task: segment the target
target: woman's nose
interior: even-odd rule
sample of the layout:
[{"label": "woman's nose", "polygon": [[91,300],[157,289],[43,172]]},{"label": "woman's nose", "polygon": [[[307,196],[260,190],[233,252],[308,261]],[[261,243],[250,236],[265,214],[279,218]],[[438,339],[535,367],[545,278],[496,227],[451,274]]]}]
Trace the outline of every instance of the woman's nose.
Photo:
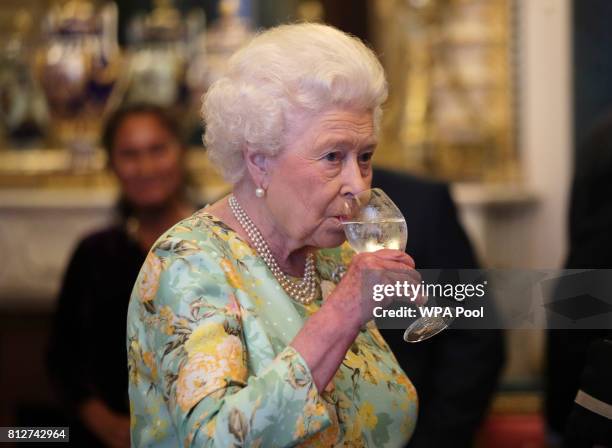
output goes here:
[{"label": "woman's nose", "polygon": [[154,174],[155,168],[155,162],[152,157],[148,155],[144,155],[140,158],[138,166],[139,170],[139,174],[144,177],[145,176],[149,176]]},{"label": "woman's nose", "polygon": [[350,161],[345,165],[343,176],[344,176],[343,185],[341,192],[342,195],[354,195],[369,188],[369,176],[363,172],[357,161]]}]

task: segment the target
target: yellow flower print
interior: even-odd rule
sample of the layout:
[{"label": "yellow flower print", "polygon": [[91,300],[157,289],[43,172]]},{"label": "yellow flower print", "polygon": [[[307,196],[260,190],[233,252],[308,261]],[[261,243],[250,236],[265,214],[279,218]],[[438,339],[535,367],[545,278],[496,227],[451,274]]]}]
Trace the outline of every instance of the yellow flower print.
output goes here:
[{"label": "yellow flower print", "polygon": [[319,431],[322,425],[320,420],[315,420],[311,423],[310,428],[313,431]]},{"label": "yellow flower print", "polygon": [[222,229],[218,227],[216,228],[215,229],[215,233],[218,238],[226,242],[230,240],[233,236],[232,234],[222,230]]},{"label": "yellow flower print", "polygon": [[232,264],[229,260],[224,258],[220,263],[222,268],[225,273],[229,283],[233,288],[238,289],[244,289],[240,276],[236,272]]},{"label": "yellow flower print", "polygon": [[242,358],[242,346],[240,338],[234,335],[227,334],[222,324],[215,322],[211,322],[198,327],[186,343],[186,350],[190,355],[195,353],[210,354],[218,354],[223,355],[228,358]]},{"label": "yellow flower print", "polygon": [[184,233],[188,233],[194,230],[186,225],[175,225],[172,230],[174,234]]},{"label": "yellow flower print", "polygon": [[385,340],[383,338],[373,321],[369,321],[367,326],[369,331],[369,333],[372,337],[377,346],[385,351],[389,351],[388,347]]},{"label": "yellow flower print", "polygon": [[149,252],[147,257],[141,270],[140,280],[138,286],[138,291],[141,302],[150,302],[155,298],[159,285],[159,279],[162,269],[162,262],[153,252]]},{"label": "yellow flower print", "polygon": [[404,375],[398,372],[395,377],[395,382],[401,385],[409,392],[414,389],[413,385],[412,384],[408,378]]},{"label": "yellow flower print", "polygon": [[168,336],[172,336],[175,332],[174,324],[175,316],[172,310],[169,306],[163,306],[159,312],[159,323],[162,332]]},{"label": "yellow flower print", "polygon": [[167,320],[170,321],[174,318],[174,314],[172,310],[169,306],[166,305],[161,308],[159,314],[161,319]]},{"label": "yellow flower print", "polygon": [[306,313],[309,316],[311,316],[319,310],[319,306],[315,303],[314,302],[309,304],[304,305]]},{"label": "yellow flower print", "polygon": [[417,393],[415,387],[407,376],[399,372],[395,377],[395,382],[403,386],[406,390],[407,395],[410,400],[417,400]]},{"label": "yellow flower print", "polygon": [[326,410],[325,406],[320,400],[314,401],[311,400],[305,405],[304,410],[304,416],[308,418],[323,416]]},{"label": "yellow flower print", "polygon": [[345,438],[344,442],[349,444],[349,446],[361,446],[363,445],[361,424],[361,420],[359,416],[358,417],[347,420]]},{"label": "yellow flower print", "polygon": [[138,369],[135,365],[133,361],[129,360],[128,361],[128,380],[131,385],[138,385],[140,381],[140,373]]},{"label": "yellow flower print", "polygon": [[341,264],[345,266],[351,265],[350,264],[355,253],[354,251],[346,241],[341,247],[340,253],[341,259]]},{"label": "yellow flower print", "polygon": [[322,295],[323,300],[326,300],[328,296],[332,293],[336,286],[336,284],[328,280],[322,280],[320,284]]},{"label": "yellow flower print", "polygon": [[154,422],[151,429],[151,438],[158,442],[167,437],[168,423],[166,420],[157,419]]},{"label": "yellow flower print", "polygon": [[185,348],[188,354],[191,356],[195,354],[202,354],[213,355],[216,353],[218,345],[221,343],[224,337],[228,336],[222,324],[218,322],[208,322],[196,328],[185,343]]},{"label": "yellow flower print", "polygon": [[365,360],[367,366],[366,373],[367,373],[364,378],[373,384],[377,384],[381,381],[387,381],[391,380],[391,376],[381,370],[379,366],[381,365],[380,358],[376,358],[373,352],[367,347],[362,347],[362,356]]},{"label": "yellow flower print", "polygon": [[[313,447],[322,446],[331,446],[338,436],[339,432],[338,420],[333,406],[317,398],[318,393],[315,388],[311,388],[308,393],[308,401],[305,406],[303,412],[298,418],[293,436],[297,438],[305,437],[307,430],[311,432],[320,430],[322,423],[320,418],[327,413],[330,417],[332,421],[332,425],[324,430],[307,439],[303,446]],[[305,425],[305,420],[310,422],[307,429]]]},{"label": "yellow flower print", "polygon": [[358,355],[350,348],[345,355],[344,364],[348,367],[354,370],[358,369],[362,372],[366,370],[366,366],[364,358]]},{"label": "yellow flower print", "polygon": [[157,367],[155,362],[154,355],[152,352],[144,352],[143,355],[143,360],[144,364],[148,367],[151,373],[151,377],[155,382],[157,379]]},{"label": "yellow flower print", "polygon": [[[331,420],[331,425],[324,430],[319,432],[308,438],[303,444],[299,446],[310,447],[327,447],[334,446],[337,444],[340,432],[338,419],[333,405],[326,402],[325,405],[329,416]],[[317,428],[311,427],[312,430]],[[317,421],[317,423],[321,424]]]},{"label": "yellow flower print", "polygon": [[217,355],[227,359],[230,372],[233,379],[240,381],[246,380],[248,372],[247,371],[243,348],[240,338],[229,334],[217,348]]},{"label": "yellow flower print", "polygon": [[246,381],[247,371],[244,359],[243,347],[239,338],[233,335],[226,334],[221,323],[207,323],[197,328],[185,344],[188,355],[188,361],[179,371],[176,391],[178,405],[185,411],[189,410],[201,399],[213,392],[225,386],[227,377],[237,381]]},{"label": "yellow flower print", "polygon": [[128,350],[128,363],[129,379],[129,383],[134,385],[138,385],[141,380],[141,373],[139,364],[142,359],[142,353],[140,345],[137,340],[131,338],[130,343]]},{"label": "yellow flower print", "polygon": [[141,351],[141,347],[139,342],[135,339],[130,339],[130,350],[134,352],[135,354],[139,354]]},{"label": "yellow flower print", "polygon": [[183,318],[180,318],[175,321],[174,322],[174,326],[178,328],[189,328],[190,324],[190,323],[187,319]]},{"label": "yellow flower print", "polygon": [[229,245],[230,249],[236,258],[240,260],[252,254],[251,250],[245,243],[234,237],[229,240]]},{"label": "yellow flower print", "polygon": [[212,419],[206,424],[205,429],[206,433],[209,438],[213,438],[215,433],[216,419]]},{"label": "yellow flower print", "polygon": [[399,403],[400,409],[406,412],[412,403],[417,403],[418,399],[416,390],[411,382],[407,376],[400,372],[394,371],[394,373],[392,380],[393,381],[404,388],[406,392],[400,395],[401,399]]},{"label": "yellow flower print", "polygon": [[[196,432],[200,430],[204,421],[209,417],[210,413],[209,411],[204,411],[195,421],[191,427],[190,431],[184,439],[183,444],[184,448],[190,448],[193,444],[193,439],[195,438]],[[210,438],[208,431],[214,431],[215,423],[211,422],[216,422],[215,418],[211,418],[204,428],[204,432],[205,430]]]},{"label": "yellow flower print", "polygon": [[365,401],[362,405],[359,410],[359,418],[366,427],[371,430],[375,428],[377,424],[378,420],[377,416],[375,415],[375,411],[373,405],[369,402]]},{"label": "yellow flower print", "polygon": [[132,401],[130,399],[129,403],[130,421],[130,429],[133,430],[136,426],[138,422],[138,417],[136,413],[135,415],[134,409],[134,405]]},{"label": "yellow flower print", "polygon": [[341,389],[337,389],[336,392],[338,402],[337,404],[338,408],[342,411],[346,411],[346,410],[351,408],[352,407],[352,403],[350,399],[348,397]]},{"label": "yellow flower print", "polygon": [[299,415],[297,420],[296,422],[295,429],[293,435],[294,438],[299,438],[304,437],[305,433],[306,435],[306,430],[304,422],[304,417],[301,415]]},{"label": "yellow flower print", "polygon": [[177,403],[184,412],[188,411],[202,399],[210,393],[225,386],[225,377],[231,372],[227,361],[210,355],[198,354],[188,358],[187,363],[180,369],[176,385],[176,389]]}]

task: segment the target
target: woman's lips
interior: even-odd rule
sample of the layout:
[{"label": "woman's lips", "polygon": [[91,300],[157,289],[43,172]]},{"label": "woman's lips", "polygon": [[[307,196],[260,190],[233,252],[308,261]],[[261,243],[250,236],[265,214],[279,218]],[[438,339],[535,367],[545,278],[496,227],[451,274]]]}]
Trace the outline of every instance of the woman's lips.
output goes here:
[{"label": "woman's lips", "polygon": [[338,215],[333,217],[342,223],[348,220],[348,216],[344,215]]}]

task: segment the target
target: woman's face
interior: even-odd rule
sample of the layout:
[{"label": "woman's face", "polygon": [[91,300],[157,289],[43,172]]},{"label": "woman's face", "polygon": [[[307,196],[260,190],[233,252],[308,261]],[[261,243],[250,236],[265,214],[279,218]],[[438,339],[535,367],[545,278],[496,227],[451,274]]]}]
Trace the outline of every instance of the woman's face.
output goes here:
[{"label": "woman's face", "polygon": [[372,173],[371,161],[377,142],[374,130],[372,112],[333,108],[304,121],[293,120],[286,138],[286,148],[269,163],[271,168],[266,196],[268,207],[281,231],[291,238],[303,242],[305,246],[324,247],[334,247],[340,245],[345,239],[340,219],[344,213],[343,198],[370,188]]},{"label": "woman's face", "polygon": [[111,154],[111,164],[118,178],[122,192],[130,204],[137,208],[153,208],[163,206],[180,190],[184,178],[183,161],[183,149],[175,137],[160,121],[155,115],[146,113],[137,113],[126,117],[118,127],[115,134]]}]

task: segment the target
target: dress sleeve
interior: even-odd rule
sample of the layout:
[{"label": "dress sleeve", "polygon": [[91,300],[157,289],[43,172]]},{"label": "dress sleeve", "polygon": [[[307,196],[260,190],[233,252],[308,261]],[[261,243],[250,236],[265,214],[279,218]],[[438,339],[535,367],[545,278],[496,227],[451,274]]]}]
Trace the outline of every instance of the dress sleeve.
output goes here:
[{"label": "dress sleeve", "polygon": [[[223,253],[204,248],[194,241],[170,239],[161,243],[149,254],[135,286],[132,301],[139,304],[139,321],[128,318],[128,357],[130,361],[130,387],[143,388],[139,396],[145,396],[149,387],[163,391],[163,400],[183,446],[266,446],[292,446],[329,426],[331,422],[325,403],[317,390],[307,364],[293,348],[287,347],[276,356],[264,370],[255,375],[249,371],[248,351],[269,350],[264,333],[245,341],[243,330],[243,311],[234,294],[241,281],[237,268]],[[132,380],[139,375],[144,381]],[[139,327],[137,331],[129,328],[133,325]]]}]

